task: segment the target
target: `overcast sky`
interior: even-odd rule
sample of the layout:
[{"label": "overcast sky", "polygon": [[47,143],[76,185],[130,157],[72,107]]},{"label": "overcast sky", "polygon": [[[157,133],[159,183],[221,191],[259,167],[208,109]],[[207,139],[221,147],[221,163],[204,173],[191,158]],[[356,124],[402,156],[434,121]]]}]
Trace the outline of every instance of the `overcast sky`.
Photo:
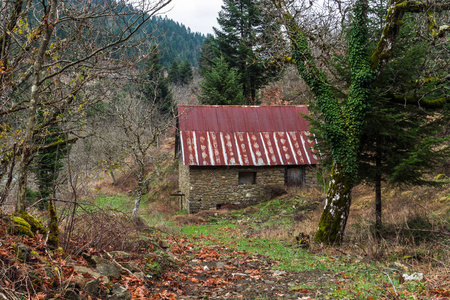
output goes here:
[{"label": "overcast sky", "polygon": [[217,21],[216,19],[223,3],[223,0],[173,0],[166,9],[167,13],[166,12],[167,17],[185,25],[185,26],[190,28],[192,32],[200,32],[204,34],[208,33],[213,34],[213,30],[212,27],[218,27]]}]

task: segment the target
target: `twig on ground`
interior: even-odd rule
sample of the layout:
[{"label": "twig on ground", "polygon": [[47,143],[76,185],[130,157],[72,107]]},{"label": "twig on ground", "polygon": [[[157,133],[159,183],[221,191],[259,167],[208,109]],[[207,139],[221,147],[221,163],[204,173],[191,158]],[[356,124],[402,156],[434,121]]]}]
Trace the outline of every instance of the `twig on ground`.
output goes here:
[{"label": "twig on ground", "polygon": [[124,271],[130,275],[140,280],[135,274],[128,269],[124,267],[113,258],[111,254],[105,251],[106,256],[118,267],[123,271]]},{"label": "twig on ground", "polygon": [[398,293],[394,284],[392,280],[391,279],[391,278],[388,273],[382,271],[388,278],[390,282],[392,287],[393,287],[395,294],[395,295],[398,299]]},{"label": "twig on ground", "polygon": [[345,255],[350,256],[354,256],[352,255],[347,253],[337,248],[335,248],[335,250]]}]

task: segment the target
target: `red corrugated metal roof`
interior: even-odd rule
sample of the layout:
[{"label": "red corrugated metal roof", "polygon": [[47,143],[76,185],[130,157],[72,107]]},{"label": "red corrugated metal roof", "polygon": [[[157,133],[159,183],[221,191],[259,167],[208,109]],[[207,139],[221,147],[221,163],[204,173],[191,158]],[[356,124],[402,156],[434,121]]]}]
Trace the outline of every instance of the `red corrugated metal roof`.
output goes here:
[{"label": "red corrugated metal roof", "polygon": [[315,143],[311,138],[308,121],[304,117],[308,112],[307,105],[279,106],[222,106],[200,105],[179,105],[178,108],[181,148],[184,165],[209,166],[244,166],[293,165],[308,165],[317,163],[317,157],[312,149]]}]

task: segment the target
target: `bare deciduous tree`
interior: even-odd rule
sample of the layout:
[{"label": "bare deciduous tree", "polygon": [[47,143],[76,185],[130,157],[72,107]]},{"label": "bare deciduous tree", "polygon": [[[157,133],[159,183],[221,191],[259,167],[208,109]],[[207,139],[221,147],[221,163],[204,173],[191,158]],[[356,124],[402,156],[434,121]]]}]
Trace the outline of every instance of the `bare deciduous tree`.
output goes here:
[{"label": "bare deciduous tree", "polygon": [[[1,149],[1,176],[5,174],[5,166],[11,165],[12,157],[21,155],[18,179],[19,190],[15,210],[24,210],[27,175],[34,154],[40,147],[53,147],[57,144],[71,142],[80,132],[80,116],[86,115],[86,108],[103,95],[90,92],[103,78],[116,79],[144,55],[152,42],[148,34],[142,31],[145,23],[168,4],[172,0],[157,0],[153,1],[139,0],[127,1],[123,0],[87,1],[67,1],[55,0],[43,1],[18,0],[1,2],[0,21],[0,106],[1,140],[14,140],[18,144],[16,154],[11,156],[13,142]],[[67,137],[54,145],[35,145],[36,136],[47,134],[46,127],[62,123]],[[133,59],[126,59],[127,55]]]},{"label": "bare deciduous tree", "polygon": [[148,185],[148,180],[146,179],[147,167],[152,166],[157,173],[159,171],[155,162],[155,158],[150,151],[157,145],[158,139],[171,123],[171,117],[161,114],[158,106],[150,99],[146,99],[137,93],[126,96],[115,101],[112,105],[111,117],[115,120],[110,123],[117,135],[115,143],[119,143],[123,150],[123,152],[128,154],[131,159],[129,163],[125,158],[123,163],[128,165],[133,172],[137,180],[137,186],[135,190],[135,195],[134,208],[132,214],[132,219],[137,219],[143,193]]}]

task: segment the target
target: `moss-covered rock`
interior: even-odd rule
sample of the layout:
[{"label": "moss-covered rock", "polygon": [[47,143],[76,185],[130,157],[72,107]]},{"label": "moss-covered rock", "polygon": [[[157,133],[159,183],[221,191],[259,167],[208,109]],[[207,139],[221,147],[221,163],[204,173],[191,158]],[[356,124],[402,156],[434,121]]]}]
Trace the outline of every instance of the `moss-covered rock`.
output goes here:
[{"label": "moss-covered rock", "polygon": [[28,259],[31,253],[31,249],[30,249],[26,246],[24,244],[18,243],[20,244],[15,244],[13,245],[13,249],[17,258],[22,262],[26,262]]},{"label": "moss-covered rock", "polygon": [[30,215],[27,211],[23,210],[19,210],[16,215],[21,218],[25,220],[30,226],[30,228],[33,233],[37,233],[38,232],[42,234],[46,234],[48,231],[45,227],[42,222]]},{"label": "moss-covered rock", "polygon": [[17,216],[13,216],[11,219],[12,222],[8,228],[8,232],[12,234],[19,235],[26,235],[32,237],[34,236],[33,232],[31,231],[31,227],[29,223],[25,220],[22,218]]},{"label": "moss-covered rock", "polygon": [[449,202],[450,202],[450,197],[441,197],[438,201],[442,203]]},{"label": "moss-covered rock", "polygon": [[433,180],[442,180],[447,178],[445,174],[439,174],[433,178],[435,179]]}]

